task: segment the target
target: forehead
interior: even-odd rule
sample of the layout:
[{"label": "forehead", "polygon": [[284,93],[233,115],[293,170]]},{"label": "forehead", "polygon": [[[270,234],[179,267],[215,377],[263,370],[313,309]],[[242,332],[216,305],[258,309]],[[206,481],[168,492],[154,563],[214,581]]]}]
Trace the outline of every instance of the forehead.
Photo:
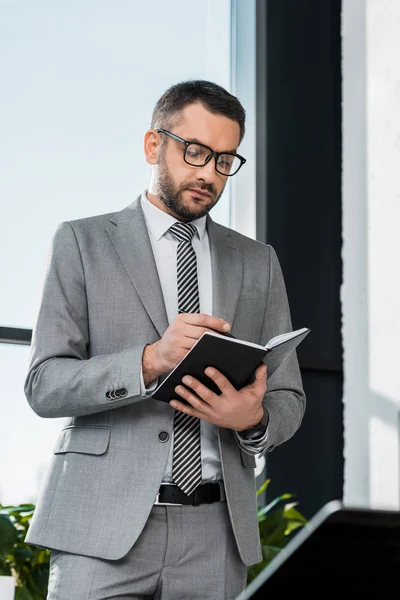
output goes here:
[{"label": "forehead", "polygon": [[196,103],[188,106],[183,110],[177,123],[174,127],[173,132],[186,140],[195,140],[212,148],[217,151],[238,149],[240,135],[240,128],[237,122],[222,115],[212,113],[208,110],[200,103]]}]

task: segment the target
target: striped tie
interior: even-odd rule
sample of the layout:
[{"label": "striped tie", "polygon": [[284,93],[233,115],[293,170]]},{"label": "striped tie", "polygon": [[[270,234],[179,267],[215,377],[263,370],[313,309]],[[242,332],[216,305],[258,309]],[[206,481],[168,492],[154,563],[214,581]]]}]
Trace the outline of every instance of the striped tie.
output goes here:
[{"label": "striped tie", "polygon": [[[202,477],[200,433],[200,419],[185,414],[179,411],[175,411],[174,420],[174,439],[172,476],[175,483],[188,495],[194,491],[201,481]],[[197,264],[196,255],[192,245],[192,239],[196,232],[196,227],[189,223],[177,222],[170,227],[170,232],[178,239],[177,257],[178,313],[198,313],[200,309],[197,273]]]}]

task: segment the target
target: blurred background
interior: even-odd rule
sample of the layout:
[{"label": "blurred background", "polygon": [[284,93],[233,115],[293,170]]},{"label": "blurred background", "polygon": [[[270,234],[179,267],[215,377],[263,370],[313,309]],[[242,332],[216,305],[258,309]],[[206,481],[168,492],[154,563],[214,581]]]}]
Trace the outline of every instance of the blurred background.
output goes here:
[{"label": "blurred background", "polygon": [[34,503],[63,420],[44,420],[35,415],[26,403],[23,388],[47,252],[53,232],[61,221],[121,210],[146,188],[150,172],[143,154],[143,138],[156,100],[171,85],[183,79],[205,78],[224,86],[239,98],[247,111],[247,133],[239,151],[248,161],[211,213],[214,220],[274,246],[280,259],[286,281],[294,328],[306,326],[313,330],[298,351],[308,405],[302,426],[293,438],[260,463],[257,478],[271,477],[268,495],[293,492],[308,519],[329,500],[340,499],[348,505],[399,508],[399,376],[400,292],[398,269],[400,218],[400,74],[398,64],[400,45],[400,3],[396,0],[179,0],[143,2],[138,0],[71,0],[67,3],[47,0],[0,0],[0,504]]}]

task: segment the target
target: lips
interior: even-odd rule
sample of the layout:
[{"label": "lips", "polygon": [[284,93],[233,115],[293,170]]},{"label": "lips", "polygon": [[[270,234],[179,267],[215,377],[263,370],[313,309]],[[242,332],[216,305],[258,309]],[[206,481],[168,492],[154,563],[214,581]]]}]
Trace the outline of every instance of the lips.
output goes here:
[{"label": "lips", "polygon": [[207,192],[204,190],[189,188],[188,189],[188,190],[197,194],[205,198],[210,198],[213,196],[208,192]]}]

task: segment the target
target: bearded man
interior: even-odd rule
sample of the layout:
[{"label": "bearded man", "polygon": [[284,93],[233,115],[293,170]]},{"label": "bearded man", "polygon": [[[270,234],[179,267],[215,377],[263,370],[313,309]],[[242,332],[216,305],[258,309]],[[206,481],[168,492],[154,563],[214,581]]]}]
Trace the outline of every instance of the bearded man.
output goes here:
[{"label": "bearded man", "polygon": [[69,417],[58,439],[26,541],[52,550],[48,600],[233,600],[245,588],[248,567],[261,561],[254,468],[256,459],[292,437],[301,424],[305,408],[305,397],[295,351],[268,380],[265,365],[258,366],[252,383],[238,390],[211,365],[205,372],[221,391],[218,395],[187,374],[176,389],[176,398],[168,404],[152,399],[152,392],[206,331],[228,332],[258,344],[292,329],[284,278],[274,249],[214,222],[209,213],[221,196],[229,177],[235,176],[246,161],[237,151],[245,132],[245,111],[238,99],[213,82],[195,80],[178,83],[167,90],[154,107],[151,128],[144,135],[144,154],[153,171],[149,185],[131,205],[121,211],[62,223],[53,236],[24,391],[31,408],[43,418]]}]

